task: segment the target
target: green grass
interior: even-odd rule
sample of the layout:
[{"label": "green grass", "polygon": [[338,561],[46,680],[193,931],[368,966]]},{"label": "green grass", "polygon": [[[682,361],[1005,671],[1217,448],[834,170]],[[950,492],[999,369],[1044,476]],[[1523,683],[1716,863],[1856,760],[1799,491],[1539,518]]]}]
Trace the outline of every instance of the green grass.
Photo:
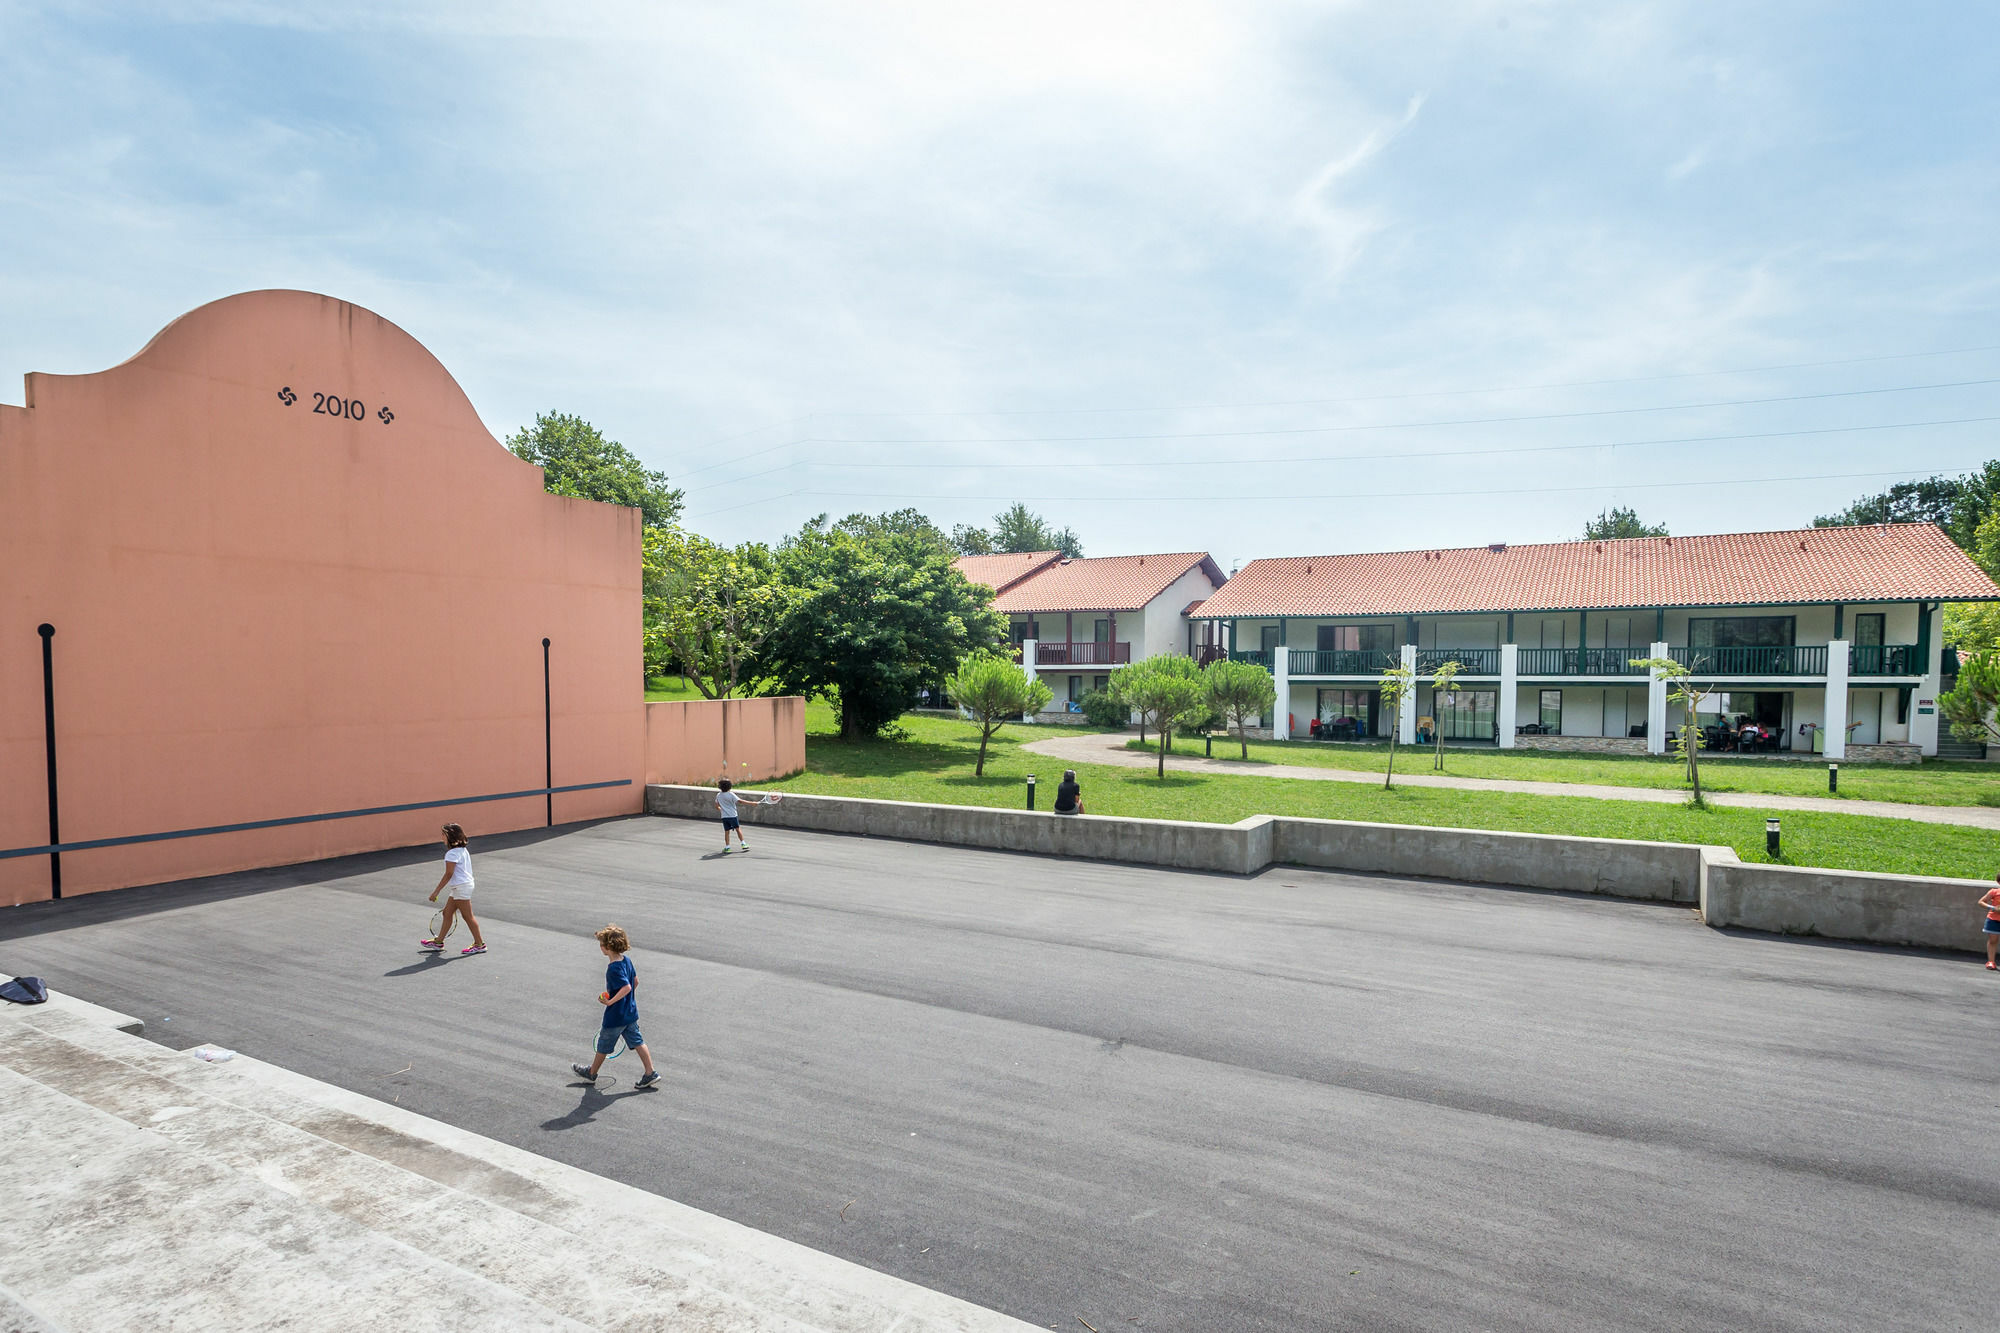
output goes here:
[{"label": "green grass", "polygon": [[[1684,770],[1678,757],[1610,756],[1450,747],[1445,750],[1445,774],[1460,777],[1677,789],[1686,789]],[[1919,804],[2000,806],[2000,770],[1989,764],[1928,760],[1919,766],[1841,762],[1838,798]],[[1829,797],[1825,762],[1705,756],[1699,760],[1704,791]],[[1249,741],[1250,761],[1382,773],[1387,763],[1387,744]],[[1431,772],[1432,750],[1424,746],[1398,746],[1396,757],[1397,772]],[[1215,738],[1214,757],[1236,761],[1241,752],[1237,740]],[[1175,753],[1201,755],[1203,742],[1175,739]],[[1151,753],[1156,745],[1134,739],[1126,747]]]},{"label": "green grass", "polygon": [[699,700],[703,697],[697,689],[683,677],[679,676],[650,677],[646,680],[645,701],[657,701]]},{"label": "green grass", "polygon": [[[1444,789],[1398,788],[1387,793],[1372,785],[1304,782],[1244,775],[1170,772],[1163,781],[1142,769],[1081,764],[1077,769],[1090,813],[1225,822],[1260,813],[1732,846],[1745,861],[1766,862],[1762,811]],[[1009,726],[992,742],[983,779],[972,776],[978,734],[969,724],[953,719],[907,716],[900,721],[905,738],[850,744],[837,739],[830,710],[817,702],[808,708],[807,773],[766,785],[774,790],[981,806],[1022,807],[1026,774],[1035,773],[1041,782],[1040,806],[1046,810],[1063,765],[1022,750],[1024,740],[1046,738],[1046,731]],[[1993,873],[1993,836],[1990,831],[1863,816],[1783,811],[1785,863],[1888,872],[1987,878]]]}]

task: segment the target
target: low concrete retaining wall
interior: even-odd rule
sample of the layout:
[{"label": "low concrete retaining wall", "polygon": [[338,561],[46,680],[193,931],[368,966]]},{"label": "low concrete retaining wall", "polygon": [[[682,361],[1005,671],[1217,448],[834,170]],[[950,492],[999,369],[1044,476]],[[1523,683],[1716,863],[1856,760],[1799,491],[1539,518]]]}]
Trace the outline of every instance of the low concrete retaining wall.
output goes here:
[{"label": "low concrete retaining wall", "polygon": [[[1234,824],[1089,816],[1063,817],[1044,812],[788,794],[780,805],[745,808],[747,818],[764,825],[1245,875],[1283,864],[1692,903],[1699,900],[1703,847],[1689,845],[1256,815]],[[645,808],[654,815],[714,819],[714,791],[704,787],[648,785]]]},{"label": "low concrete retaining wall", "polygon": [[1991,882],[1731,862],[1710,865],[1702,892],[1702,915],[1707,924],[1833,939],[1983,952],[1982,911],[1975,906]]}]

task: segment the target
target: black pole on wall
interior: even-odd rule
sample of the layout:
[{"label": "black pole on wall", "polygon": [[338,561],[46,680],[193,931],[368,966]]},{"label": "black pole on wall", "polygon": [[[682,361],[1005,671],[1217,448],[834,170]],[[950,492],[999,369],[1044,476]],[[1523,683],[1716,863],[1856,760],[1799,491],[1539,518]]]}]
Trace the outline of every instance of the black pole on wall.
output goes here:
[{"label": "black pole on wall", "polygon": [[[44,623],[37,627],[42,643],[42,654],[49,842],[52,847],[60,845],[59,798],[55,718],[52,641],[55,630],[52,624]],[[60,851],[50,851],[50,866],[52,899],[61,899],[62,891]]]},{"label": "black pole on wall", "polygon": [[[544,675],[545,766],[545,788],[553,789],[552,764],[552,725],[550,675],[550,639],[546,637],[542,639]],[[547,826],[553,827],[553,790],[546,792],[546,812]]]}]

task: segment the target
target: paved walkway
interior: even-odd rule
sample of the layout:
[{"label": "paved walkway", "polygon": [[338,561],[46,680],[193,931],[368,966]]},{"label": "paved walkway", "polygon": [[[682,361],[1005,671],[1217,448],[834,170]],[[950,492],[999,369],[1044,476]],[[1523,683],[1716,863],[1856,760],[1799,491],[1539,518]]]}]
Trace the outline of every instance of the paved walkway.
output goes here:
[{"label": "paved walkway", "polygon": [[[1722,792],[1705,796],[1712,805],[1747,808],[1810,811],[1890,818],[2000,830],[2000,807],[1940,806],[1771,794]],[[1401,785],[1676,804],[1687,800],[1684,790],[1481,778],[1399,771],[1394,781]],[[1069,764],[1104,764],[1152,769],[1157,761],[1153,755],[1126,749],[1123,735],[1092,734],[1063,736],[1027,743],[1023,749]],[[1381,773],[1297,765],[1257,763],[1169,754],[1167,764],[1170,768],[1300,780],[1382,784]],[[1424,763],[1429,751],[1413,746],[1409,754],[1418,763]]]}]

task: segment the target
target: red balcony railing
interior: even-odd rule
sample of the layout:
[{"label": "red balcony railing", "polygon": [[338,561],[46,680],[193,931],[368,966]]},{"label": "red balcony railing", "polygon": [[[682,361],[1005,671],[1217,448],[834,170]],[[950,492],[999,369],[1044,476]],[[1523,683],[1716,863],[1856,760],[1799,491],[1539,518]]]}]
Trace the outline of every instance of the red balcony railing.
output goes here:
[{"label": "red balcony railing", "polygon": [[1036,651],[1037,666],[1087,666],[1122,665],[1131,662],[1131,644],[1127,642],[1055,642],[1043,641],[1038,643]]}]

